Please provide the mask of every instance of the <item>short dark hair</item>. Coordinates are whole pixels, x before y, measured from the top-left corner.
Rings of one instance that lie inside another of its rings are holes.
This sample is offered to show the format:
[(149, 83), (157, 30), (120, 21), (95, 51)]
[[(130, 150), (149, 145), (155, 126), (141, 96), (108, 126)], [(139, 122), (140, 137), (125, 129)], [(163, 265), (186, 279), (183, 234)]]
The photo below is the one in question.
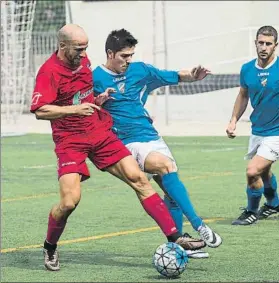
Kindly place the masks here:
[(113, 30), (108, 36), (105, 45), (105, 51), (107, 55), (107, 51), (110, 50), (115, 53), (127, 47), (134, 47), (138, 42), (138, 40), (133, 37), (131, 33), (124, 29), (119, 29), (121, 30)]
[(261, 34), (262, 35), (269, 36), (273, 36), (276, 44), (278, 38), (278, 34), (277, 31), (274, 27), (270, 26), (263, 26), (257, 31), (256, 38), (257, 39), (259, 38), (257, 37)]

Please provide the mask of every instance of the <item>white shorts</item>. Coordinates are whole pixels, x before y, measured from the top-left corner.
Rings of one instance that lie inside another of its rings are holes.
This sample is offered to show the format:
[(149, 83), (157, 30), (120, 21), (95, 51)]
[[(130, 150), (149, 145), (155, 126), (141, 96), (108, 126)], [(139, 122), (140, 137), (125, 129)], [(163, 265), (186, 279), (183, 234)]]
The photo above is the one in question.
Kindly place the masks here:
[[(126, 146), (130, 151), (137, 162), (142, 171), (144, 171), (144, 164), (147, 156), (152, 152), (158, 152), (166, 156), (172, 160), (175, 168), (177, 168), (174, 157), (173, 156), (170, 150), (167, 145), (164, 141), (162, 137), (157, 140), (148, 142), (134, 142), (127, 144), (126, 145)], [(151, 174), (147, 174), (148, 179), (150, 179), (154, 176)]]
[(265, 137), (253, 135), (251, 135), (249, 141), (248, 153), (245, 155), (244, 159), (248, 160), (253, 158), (256, 155), (260, 156), (268, 160), (273, 161), (277, 161), (279, 158), (279, 136), (269, 136)]

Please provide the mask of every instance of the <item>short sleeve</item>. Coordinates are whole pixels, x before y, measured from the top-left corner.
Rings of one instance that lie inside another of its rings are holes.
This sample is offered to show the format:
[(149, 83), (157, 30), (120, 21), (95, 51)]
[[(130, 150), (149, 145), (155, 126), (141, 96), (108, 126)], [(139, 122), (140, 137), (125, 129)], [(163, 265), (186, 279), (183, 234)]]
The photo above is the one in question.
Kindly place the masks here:
[(242, 88), (246, 88), (247, 89), (248, 87), (245, 81), (245, 66), (243, 65), (240, 72), (240, 85)]
[(145, 64), (145, 68), (151, 80), (151, 82), (149, 86), (149, 90), (151, 91), (157, 88), (169, 85), (175, 85), (179, 83), (179, 76), (177, 71), (163, 70), (161, 70), (149, 64)]
[(94, 94), (95, 98), (97, 96), (105, 91), (104, 87), (102, 83), (102, 78), (100, 72), (99, 73), (97, 69), (95, 69), (92, 73), (93, 82), (94, 90)]
[(32, 113), (34, 112), (41, 107), (45, 105), (53, 103), (56, 100), (57, 96), (58, 88), (56, 83), (52, 74), (46, 73), (39, 73), (37, 76), (35, 85), (32, 97), (32, 101), (31, 105), (30, 110)]

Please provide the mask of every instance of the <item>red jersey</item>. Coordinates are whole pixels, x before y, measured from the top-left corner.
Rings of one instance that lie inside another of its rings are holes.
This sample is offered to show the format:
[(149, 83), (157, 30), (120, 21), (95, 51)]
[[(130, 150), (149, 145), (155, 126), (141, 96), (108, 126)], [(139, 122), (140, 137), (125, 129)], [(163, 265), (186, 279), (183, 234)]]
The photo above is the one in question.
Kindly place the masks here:
[[(61, 106), (66, 106), (79, 104), (87, 102), (90, 103), (94, 103), (93, 86), (93, 81), (90, 61), (87, 58), (83, 58), (79, 67), (74, 70), (66, 65), (57, 57), (57, 53), (54, 53), (40, 68), (36, 78), (36, 82), (33, 94), (31, 107), (30, 111), (33, 113), (41, 107), (47, 104)], [(99, 135), (103, 132), (111, 128), (113, 123), (109, 113), (102, 109), (101, 111), (95, 110), (91, 116), (77, 116), (79, 115), (66, 116), (62, 118), (50, 120), (53, 134), (53, 139), (55, 143), (71, 135), (85, 134)]]

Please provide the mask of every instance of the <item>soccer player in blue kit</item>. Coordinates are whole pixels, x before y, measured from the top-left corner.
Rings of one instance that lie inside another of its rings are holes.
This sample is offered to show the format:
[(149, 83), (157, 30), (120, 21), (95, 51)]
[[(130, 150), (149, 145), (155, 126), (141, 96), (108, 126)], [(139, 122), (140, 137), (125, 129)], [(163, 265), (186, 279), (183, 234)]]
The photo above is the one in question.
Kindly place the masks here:
[[(97, 97), (95, 103), (100, 105), (112, 115), (114, 123), (113, 130), (131, 152), (143, 171), (150, 174), (166, 194), (165, 201), (175, 221), (177, 228), (182, 231), (183, 217), (182, 212), (187, 218), (192, 226), (209, 247), (218, 247), (222, 242), (221, 237), (210, 228), (204, 222), (196, 213), (190, 199), (186, 188), (179, 178), (175, 161), (169, 149), (152, 124), (152, 120), (144, 106), (150, 92), (157, 88), (168, 85), (174, 85), (180, 82), (190, 82), (203, 79), (211, 72), (200, 66), (194, 68), (190, 71), (185, 70), (177, 71), (159, 70), (151, 65), (140, 62), (131, 62), (135, 51), (135, 47), (138, 41), (125, 29), (111, 31), (106, 40), (105, 49), (107, 56), (107, 60), (106, 64), (98, 66), (93, 72), (94, 84), (94, 92)], [(193, 257), (207, 257), (209, 254), (201, 254)]]
[[(232, 222), (232, 225), (249, 225), (254, 223), (259, 219), (264, 219), (273, 214), (279, 213), (279, 200), (277, 190), (277, 183), (275, 175), (271, 171), (271, 165), (279, 159), (279, 59), (275, 52), (277, 45), (278, 34), (275, 28), (271, 26), (263, 26), (257, 31), (255, 43), (257, 54), (257, 58), (250, 61), (242, 66), (240, 74), (240, 90), (235, 102), (231, 119), (226, 131), (229, 138), (235, 138), (236, 124), (246, 109), (249, 97), (253, 108), (250, 118), (252, 125), (252, 133), (250, 137), (248, 152), (244, 158), (249, 160), (246, 171), (247, 183), (247, 187), (246, 191), (247, 195), (248, 203), (242, 214), (237, 219)], [(267, 202), (259, 209), (261, 197), (264, 193)]]

